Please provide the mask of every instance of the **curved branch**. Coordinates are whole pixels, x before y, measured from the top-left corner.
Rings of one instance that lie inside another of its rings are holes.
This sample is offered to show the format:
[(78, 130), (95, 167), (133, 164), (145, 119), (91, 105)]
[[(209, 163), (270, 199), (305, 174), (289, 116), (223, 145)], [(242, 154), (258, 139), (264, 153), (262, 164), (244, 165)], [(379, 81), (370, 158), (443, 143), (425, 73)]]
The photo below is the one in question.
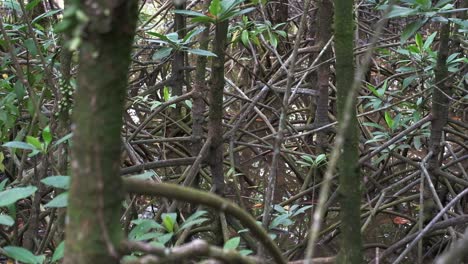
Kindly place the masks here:
[(277, 264), (285, 264), (286, 261), (277, 245), (271, 239), (266, 231), (261, 226), (257, 224), (255, 220), (252, 216), (235, 204), (216, 195), (191, 188), (165, 183), (158, 183), (133, 179), (123, 179), (124, 185), (127, 192), (136, 194), (153, 195), (180, 200), (193, 203), (201, 204), (217, 210), (221, 212), (225, 212), (234, 216), (239, 219), (242, 224), (248, 228), (252, 233), (269, 252)]

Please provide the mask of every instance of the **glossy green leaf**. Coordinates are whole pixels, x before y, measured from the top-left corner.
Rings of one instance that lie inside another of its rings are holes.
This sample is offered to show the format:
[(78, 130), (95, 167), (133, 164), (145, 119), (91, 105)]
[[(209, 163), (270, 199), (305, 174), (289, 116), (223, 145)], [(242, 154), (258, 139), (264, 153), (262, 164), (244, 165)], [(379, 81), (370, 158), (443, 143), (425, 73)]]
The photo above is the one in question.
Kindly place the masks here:
[(36, 46), (33, 40), (34, 39), (29, 38), (24, 41), (24, 44), (27, 49), (33, 57), (37, 55), (38, 53), (37, 47)]
[(418, 13), (417, 12), (417, 10), (412, 8), (404, 7), (396, 5), (394, 5), (389, 13), (388, 12), (387, 18), (402, 17), (404, 17)]
[(388, 126), (388, 127), (392, 129), (394, 125), (394, 121), (391, 116), (389, 112), (386, 111), (385, 114), (385, 120)]
[(242, 250), (241, 251), (240, 249), (239, 254), (243, 256), (247, 256), (253, 253), (253, 252), (252, 250), (244, 249)]
[(36, 192), (37, 188), (33, 186), (29, 186), (27, 187), (18, 187), (9, 189), (5, 191), (0, 192), (0, 207), (7, 206), (27, 197), (31, 196), (32, 194)]
[(191, 19), (192, 22), (197, 23), (215, 23), (216, 20), (212, 18), (207, 16), (202, 16), (204, 17), (195, 17)]
[(418, 48), (421, 53), (423, 50), (423, 42), (422, 35), (418, 33), (415, 36), (415, 41)]
[(8, 182), (9, 179), (7, 178), (5, 179), (4, 180), (0, 182), (0, 191), (3, 191), (5, 187), (7, 182)]
[(223, 249), (228, 250), (234, 250), (239, 246), (240, 242), (240, 237), (234, 237), (225, 242)]
[(58, 140), (54, 143), (54, 146), (60, 145), (62, 143), (67, 141), (72, 138), (73, 134), (71, 133), (70, 133), (66, 135), (65, 136)]
[(179, 14), (183, 15), (199, 17), (205, 17), (207, 16), (201, 13), (189, 10), (176, 10), (172, 12), (176, 13), (174, 14)]
[(135, 225), (132, 229), (128, 236), (129, 239), (134, 240), (135, 240), (147, 233), (151, 230), (154, 229), (164, 229), (164, 227), (156, 222), (155, 220), (151, 219), (135, 219), (137, 220), (132, 220), (131, 223)]
[(56, 248), (53, 254), (51, 262), (55, 262), (63, 258), (64, 254), (65, 244), (63, 240)]
[(18, 141), (11, 141), (2, 145), (2, 146), (12, 148), (22, 149), (27, 150), (35, 150), (37, 149), (33, 146), (27, 143)]
[(214, 16), (217, 17), (221, 14), (222, 9), (221, 8), (221, 0), (212, 0), (208, 10), (209, 10), (209, 13)]
[(166, 103), (170, 98), (170, 94), (169, 87), (165, 86), (164, 85), (163, 92), (163, 98)]
[(147, 180), (150, 179), (157, 174), (155, 172), (151, 170), (152, 171), (147, 171), (143, 173), (137, 175), (133, 175), (128, 178), (143, 180)]
[(44, 255), (38, 256), (36, 256), (28, 250), (24, 248), (20, 247), (10, 246), (8, 246), (3, 248), (3, 249), (7, 256), (15, 260), (28, 264), (41, 264), (45, 261), (45, 257)]
[(30, 136), (27, 136), (26, 138), (26, 142), (31, 145), (35, 147), (36, 150), (42, 150), (42, 145), (38, 138)]
[(173, 49), (174, 48), (168, 47), (163, 47), (161, 48), (153, 54), (152, 59), (152, 60), (157, 61), (159, 61), (169, 56), (171, 53)]
[(176, 213), (164, 213), (166, 214), (162, 214), (162, 218), (164, 227), (165, 227), (168, 232), (174, 232), (174, 228), (176, 223), (177, 215)]
[(3, 214), (0, 214), (0, 225), (11, 226), (14, 224), (14, 220), (11, 216)]
[(67, 206), (68, 204), (68, 192), (64, 192), (58, 195), (49, 202), (48, 203), (44, 205), (44, 207), (55, 208), (62, 208)]
[(50, 176), (41, 180), (41, 181), (43, 184), (57, 188), (64, 189), (69, 189), (70, 183), (70, 176)]
[(216, 57), (216, 54), (213, 53), (209, 51), (200, 49), (188, 49), (187, 51), (190, 53), (197, 55), (204, 56)]
[(428, 38), (427, 36), (427, 38), (425, 42), (424, 41), (423, 49), (426, 50), (430, 47), (434, 40), (437, 34), (437, 32), (432, 33)]
[(245, 47), (249, 47), (249, 32), (247, 30), (243, 30), (241, 34), (241, 40)]
[(47, 126), (43, 129), (42, 134), (42, 138), (44, 142), (45, 142), (47, 146), (48, 145), (52, 142), (52, 136), (51, 131), (49, 126)]
[(174, 235), (173, 233), (169, 233), (165, 234), (157, 238), (157, 241), (163, 245), (167, 245), (165, 244), (170, 241)]
[(404, 43), (410, 38), (427, 22), (427, 18), (422, 18), (407, 25), (403, 31), (400, 38), (400, 43)]

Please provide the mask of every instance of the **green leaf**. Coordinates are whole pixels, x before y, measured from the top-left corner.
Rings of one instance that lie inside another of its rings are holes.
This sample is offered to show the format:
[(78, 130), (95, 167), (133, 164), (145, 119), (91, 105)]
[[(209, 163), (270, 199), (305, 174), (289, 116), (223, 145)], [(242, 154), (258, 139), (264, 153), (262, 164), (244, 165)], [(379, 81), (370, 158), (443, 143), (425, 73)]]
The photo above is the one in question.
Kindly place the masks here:
[(417, 77), (418, 79), (418, 76), (414, 75), (412, 75), (408, 77), (403, 80), (402, 87), (403, 90), (407, 88)]
[(159, 238), (161, 236), (165, 234), (158, 232), (149, 232), (147, 233), (146, 233), (140, 236), (135, 239), (137, 241), (141, 241), (150, 240), (155, 238)]
[(200, 49), (188, 49), (187, 51), (190, 53), (202, 56), (208, 56), (217, 57), (217, 55), (209, 51)]
[(164, 213), (166, 214), (162, 214), (162, 216), (163, 224), (167, 231), (173, 233), (177, 218), (177, 214), (175, 213)]
[(173, 12), (176, 14), (186, 15), (188, 16), (203, 17), (207, 17), (207, 16), (201, 13), (189, 10), (174, 10)]
[(180, 42), (178, 33), (177, 32), (173, 32), (166, 35), (167, 38), (170, 42), (175, 44)]
[(215, 23), (216, 21), (216, 20), (212, 18), (207, 16), (202, 16), (204, 17), (196, 17), (191, 19), (192, 22), (197, 23)]
[(11, 141), (2, 145), (2, 146), (10, 148), (22, 149), (27, 150), (35, 150), (37, 149), (33, 146), (27, 143), (18, 141)]
[(165, 234), (157, 238), (157, 241), (163, 245), (164, 245), (171, 240), (174, 234), (172, 233), (168, 233), (166, 234)]
[(8, 246), (3, 248), (7, 256), (18, 261), (29, 264), (39, 264), (43, 263), (45, 259), (45, 255), (37, 256), (36, 256), (28, 250), (24, 248), (20, 247), (10, 246)]
[(42, 150), (42, 145), (38, 138), (30, 136), (27, 136), (26, 138), (26, 142), (31, 145), (35, 147), (36, 150)]
[(30, 52), (33, 57), (37, 55), (38, 53), (37, 47), (36, 46), (33, 40), (34, 39), (29, 38), (24, 41), (24, 44), (28, 51)]
[(11, 216), (3, 214), (0, 214), (0, 225), (11, 226), (14, 224), (14, 220)]
[(3, 163), (4, 160), (4, 156), (3, 152), (0, 152), (0, 172), (4, 172), (5, 170), (5, 165)]
[(8, 182), (8, 178), (4, 179), (1, 183), (0, 181), (0, 191), (3, 191), (5, 187), (7, 182)]
[(283, 214), (278, 216), (277, 216), (271, 223), (269, 227), (270, 229), (275, 228), (281, 225), (285, 227), (286, 227), (290, 225), (294, 223), (293, 222), (288, 214)]
[(165, 228), (152, 219), (135, 219), (137, 220), (132, 220), (131, 223), (136, 225), (135, 226), (131, 231), (128, 236), (129, 239), (134, 240), (138, 239), (140, 237), (148, 232), (152, 229), (163, 229)]
[(34, 1), (29, 1), (25, 8), (29, 11), (34, 9), (42, 0), (32, 0)]
[(133, 175), (128, 178), (137, 179), (143, 180), (152, 179), (150, 178), (156, 175), (156, 173), (155, 172), (151, 170), (152, 171), (147, 171), (143, 173), (137, 175)]
[(51, 10), (44, 13), (38, 16), (32, 20), (32, 23), (36, 23), (40, 20), (44, 18), (46, 18), (54, 15), (63, 11), (60, 9), (56, 9), (58, 10)]
[(218, 17), (221, 13), (222, 10), (221, 5), (221, 0), (212, 0), (210, 6), (209, 5), (209, 10), (210, 14), (216, 17)]
[(253, 253), (253, 252), (252, 250), (244, 249), (242, 250), (241, 251), (240, 249), (239, 254), (243, 256), (247, 256)]
[(247, 8), (242, 10), (236, 11), (232, 11), (222, 15), (219, 19), (222, 21), (224, 21), (232, 18), (235, 17), (243, 15), (253, 11), (256, 8)]
[(423, 44), (422, 35), (418, 33), (415, 36), (415, 41), (418, 48), (421, 53), (423, 50)]
[(26, 187), (18, 187), (10, 189), (0, 192), (0, 207), (7, 206), (27, 197), (31, 195), (35, 192), (36, 192), (37, 188), (33, 186), (30, 186)]
[(239, 246), (240, 242), (240, 237), (234, 237), (225, 242), (223, 249), (228, 250), (234, 250)]
[(191, 215), (191, 216), (186, 219), (184, 223), (190, 222), (195, 220), (199, 218), (207, 213), (207, 211), (202, 210), (198, 210), (200, 211), (197, 211)]
[(417, 10), (410, 8), (395, 5), (391, 8), (393, 9), (388, 13), (387, 18), (402, 17), (404, 17), (418, 13), (417, 12)]
[(276, 49), (278, 44), (278, 40), (274, 34), (270, 34), (270, 42), (275, 49)]
[(247, 30), (243, 30), (241, 34), (241, 40), (244, 45), (244, 46), (248, 47), (249, 45), (249, 32)]
[(278, 212), (282, 214), (287, 214), (287, 211), (280, 205), (276, 205), (278, 204), (274, 205), (273, 204), (273, 209)]
[(299, 209), (293, 213), (292, 217), (296, 216), (303, 213), (307, 210), (313, 207), (312, 205), (307, 205), (309, 206), (305, 206)]
[(364, 122), (363, 125), (366, 126), (373, 127), (377, 128), (381, 130), (384, 130), (384, 127), (376, 123), (366, 122)]
[(400, 43), (402, 44), (404, 43), (410, 38), (426, 23), (428, 19), (426, 18), (422, 18), (422, 19), (415, 21), (407, 25), (403, 31), (400, 38)]
[(65, 189), (65, 190), (69, 189), (70, 183), (70, 176), (49, 176), (49, 177), (42, 179), (41, 182), (46, 185), (61, 189)]
[(55, 262), (63, 258), (64, 254), (65, 244), (63, 240), (56, 248), (53, 254), (51, 262)]
[(74, 134), (70, 133), (66, 135), (65, 136), (58, 140), (54, 143), (54, 146), (56, 146), (70, 139), (70, 137), (71, 139), (73, 135)]
[(317, 164), (320, 164), (321, 162), (326, 161), (326, 154), (321, 154), (317, 156), (315, 160), (316, 165)]
[(42, 134), (42, 138), (43, 140), (46, 144), (47, 147), (52, 141), (52, 136), (51, 131), (49, 126), (47, 126), (43, 129)]
[(68, 204), (68, 192), (64, 192), (58, 195), (49, 202), (48, 203), (44, 205), (44, 207), (55, 208), (62, 208), (67, 206)]
[(392, 129), (394, 125), (394, 121), (391, 116), (389, 112), (386, 111), (385, 114), (385, 120), (388, 126), (388, 127)]
[(170, 94), (169, 87), (165, 86), (164, 85), (163, 92), (163, 97), (165, 102), (167, 102), (170, 98)]
[(186, 35), (183, 39), (183, 42), (184, 44), (190, 42), (191, 39), (199, 34), (205, 30), (205, 28), (203, 27), (198, 27), (192, 30), (188, 33)]
[(421, 141), (421, 137), (420, 136), (416, 136), (415, 138), (414, 136), (413, 143), (416, 150), (420, 150), (422, 145)]
[(187, 228), (191, 226), (200, 224), (205, 222), (209, 220), (208, 218), (198, 218), (200, 219), (193, 220), (189, 222), (184, 222), (180, 228), (179, 231)]
[(200, 218), (208, 212), (201, 210), (200, 210), (191, 215), (189, 218), (187, 218), (181, 226), (179, 231), (191, 226), (198, 224), (200, 224), (208, 220), (207, 218)]
[(373, 85), (369, 84), (367, 84), (367, 88), (377, 97), (380, 97), (380, 95), (377, 90)]
[(306, 161), (310, 164), (314, 164), (314, 158), (313, 160), (312, 156), (308, 155), (302, 155), (301, 158)]
[(152, 59), (152, 60), (159, 61), (169, 56), (171, 53), (173, 49), (174, 48), (168, 47), (163, 47), (161, 48), (153, 54)]
[(425, 50), (426, 50), (430, 47), (434, 40), (437, 34), (437, 32), (435, 32), (429, 36), (424, 43), (423, 48)]

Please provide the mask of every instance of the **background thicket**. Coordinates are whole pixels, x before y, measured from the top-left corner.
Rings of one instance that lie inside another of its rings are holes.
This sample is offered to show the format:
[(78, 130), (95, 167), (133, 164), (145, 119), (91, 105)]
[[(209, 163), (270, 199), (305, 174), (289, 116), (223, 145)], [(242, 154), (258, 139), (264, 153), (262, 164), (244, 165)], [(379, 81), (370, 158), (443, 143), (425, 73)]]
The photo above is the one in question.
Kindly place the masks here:
[(0, 237), (0, 263), (192, 263), (462, 263), (468, 259), (468, 135), (467, 2), (458, 0), (413, 0), (395, 1), (305, 0), (253, 1), (231, 0), (157, 1), (1, 0), (0, 5)]

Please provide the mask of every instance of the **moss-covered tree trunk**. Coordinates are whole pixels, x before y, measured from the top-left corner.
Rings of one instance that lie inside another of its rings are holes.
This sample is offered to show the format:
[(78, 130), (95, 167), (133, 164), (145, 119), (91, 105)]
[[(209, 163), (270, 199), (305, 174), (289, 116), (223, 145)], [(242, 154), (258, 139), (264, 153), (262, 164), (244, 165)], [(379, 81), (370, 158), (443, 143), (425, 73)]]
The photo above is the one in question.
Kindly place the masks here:
[(215, 35), (215, 39), (213, 43), (213, 51), (218, 56), (212, 59), (212, 74), (210, 82), (210, 86), (209, 101), (210, 105), (209, 114), (209, 127), (208, 136), (211, 137), (211, 143), (208, 156), (208, 162), (209, 162), (216, 194), (224, 195), (223, 153), (223, 130), (222, 126), (223, 110), (223, 94), (225, 81), (224, 78), (224, 72), (225, 50), (228, 26), (228, 21), (223, 21), (216, 24)]
[(72, 177), (68, 211), (68, 218), (66, 230), (66, 251), (64, 263), (119, 263), (115, 249), (122, 235), (119, 219), (123, 192), (119, 169), (120, 163), (120, 133), (122, 125), (122, 112), (126, 91), (128, 70), (132, 43), (135, 29), (137, 1), (128, 1), (111, 0), (107, 1), (80, 1), (80, 7), (90, 20), (82, 33), (82, 43), (80, 49), (80, 61), (78, 77), (78, 87), (75, 97), (75, 107), (73, 111), (73, 118)]
[(341, 211), (341, 242), (338, 263), (355, 264), (363, 263), (362, 248), (362, 241), (360, 231), (360, 204), (361, 198), (359, 165), (357, 117), (353, 106), (353, 113), (345, 113), (345, 104), (347, 96), (353, 96), (349, 94), (354, 76), (353, 49), (354, 24), (353, 21), (353, 0), (335, 0), (335, 14), (334, 18), (335, 40), (336, 66), (336, 85), (338, 92), (338, 117), (340, 122), (344, 119), (344, 115), (349, 114), (351, 115), (347, 133), (343, 136), (345, 137), (342, 152), (338, 166), (340, 186), (339, 191)]

